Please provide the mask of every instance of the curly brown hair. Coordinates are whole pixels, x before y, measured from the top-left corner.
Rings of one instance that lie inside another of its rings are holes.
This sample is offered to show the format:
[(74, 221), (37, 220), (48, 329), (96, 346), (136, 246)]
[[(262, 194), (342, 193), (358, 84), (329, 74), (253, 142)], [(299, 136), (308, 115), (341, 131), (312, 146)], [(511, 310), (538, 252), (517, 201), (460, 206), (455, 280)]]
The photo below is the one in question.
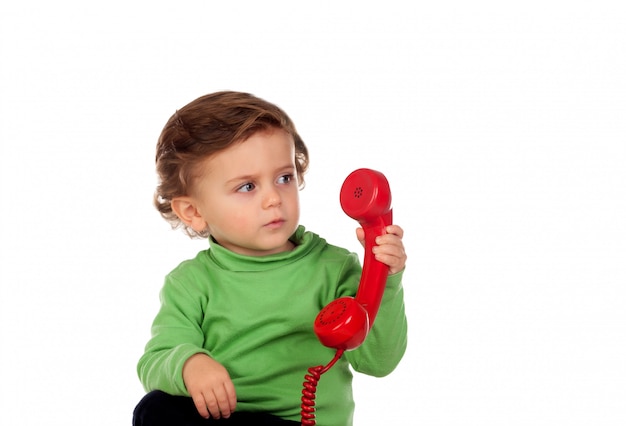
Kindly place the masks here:
[(189, 195), (191, 185), (198, 174), (197, 166), (204, 160), (236, 143), (244, 141), (257, 132), (273, 128), (282, 129), (292, 136), (295, 144), (295, 164), (300, 189), (304, 186), (304, 174), (308, 168), (309, 160), (307, 147), (298, 134), (292, 121), (284, 111), (275, 105), (247, 93), (231, 91), (222, 91), (200, 97), (185, 106), (172, 115), (164, 127), (158, 140), (156, 152), (156, 168), (159, 180), (154, 197), (154, 204), (165, 220), (169, 222), (173, 229), (181, 228), (192, 238), (208, 238), (208, 232), (197, 232), (183, 223), (174, 213), (171, 203), (174, 198)]

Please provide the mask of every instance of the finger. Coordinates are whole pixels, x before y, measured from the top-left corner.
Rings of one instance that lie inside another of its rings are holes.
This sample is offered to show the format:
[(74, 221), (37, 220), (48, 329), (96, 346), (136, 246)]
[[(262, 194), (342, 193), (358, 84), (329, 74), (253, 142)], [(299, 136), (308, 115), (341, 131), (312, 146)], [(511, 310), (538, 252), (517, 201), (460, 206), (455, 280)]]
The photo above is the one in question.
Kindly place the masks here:
[(377, 256), (377, 260), (384, 264), (388, 266), (389, 270), (389, 275), (395, 274), (401, 271), (405, 268), (406, 262), (401, 259), (394, 257), (386, 255)]
[(216, 401), (218, 405), (220, 413), (222, 417), (226, 418), (230, 417), (234, 408), (225, 383), (222, 389), (217, 389), (215, 395)]
[(233, 381), (229, 381), (225, 383), (225, 387), (231, 413), (234, 412), (237, 404), (237, 398), (235, 389), (234, 384), (231, 382)]
[(377, 258), (384, 256), (385, 258), (389, 258), (406, 259), (406, 254), (404, 250), (403, 246), (399, 245), (389, 244), (383, 244), (385, 245), (380, 245), (373, 247), (372, 251)]
[(402, 228), (400, 226), (396, 225), (390, 225), (385, 228), (386, 233), (388, 234), (392, 234), (398, 236), (399, 238), (403, 238), (404, 232)]
[(211, 417), (218, 419), (221, 417), (220, 407), (219, 406), (218, 401), (214, 393), (212, 392), (206, 396), (209, 396), (205, 398), (206, 402), (206, 405)]
[(394, 234), (382, 234), (384, 235), (377, 236), (375, 241), (377, 246), (389, 246), (398, 247), (403, 249), (403, 244), (402, 239), (398, 236)]
[(373, 248), (374, 255), (377, 260), (389, 266), (391, 275), (403, 269), (406, 263), (407, 256), (402, 245), (401, 246), (386, 244), (387, 245), (377, 246)]
[(365, 246), (365, 231), (362, 229), (364, 228), (357, 228), (356, 231), (356, 235), (358, 240), (363, 247)]
[(209, 411), (207, 409), (207, 405), (204, 398), (202, 394), (198, 394), (196, 395), (192, 395), (192, 399), (197, 410), (200, 416), (206, 419), (210, 417)]

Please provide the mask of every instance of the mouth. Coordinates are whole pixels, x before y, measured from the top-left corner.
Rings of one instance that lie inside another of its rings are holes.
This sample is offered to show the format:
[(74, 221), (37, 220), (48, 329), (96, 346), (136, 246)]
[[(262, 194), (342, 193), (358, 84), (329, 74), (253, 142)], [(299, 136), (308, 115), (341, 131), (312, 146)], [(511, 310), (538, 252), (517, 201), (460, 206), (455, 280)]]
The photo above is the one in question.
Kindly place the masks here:
[(280, 218), (276, 219), (275, 219), (265, 224), (264, 226), (273, 229), (278, 228), (282, 226), (286, 221), (284, 219)]

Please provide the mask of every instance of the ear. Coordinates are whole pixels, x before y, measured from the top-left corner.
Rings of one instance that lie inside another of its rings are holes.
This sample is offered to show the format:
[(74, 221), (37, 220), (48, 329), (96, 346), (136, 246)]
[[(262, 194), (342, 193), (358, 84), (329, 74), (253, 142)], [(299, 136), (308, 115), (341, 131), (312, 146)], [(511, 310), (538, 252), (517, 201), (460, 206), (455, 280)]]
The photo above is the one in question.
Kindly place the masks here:
[(185, 196), (183, 197), (177, 197), (172, 200), (171, 205), (174, 212), (183, 223), (199, 233), (206, 230), (207, 224), (198, 210), (192, 197)]

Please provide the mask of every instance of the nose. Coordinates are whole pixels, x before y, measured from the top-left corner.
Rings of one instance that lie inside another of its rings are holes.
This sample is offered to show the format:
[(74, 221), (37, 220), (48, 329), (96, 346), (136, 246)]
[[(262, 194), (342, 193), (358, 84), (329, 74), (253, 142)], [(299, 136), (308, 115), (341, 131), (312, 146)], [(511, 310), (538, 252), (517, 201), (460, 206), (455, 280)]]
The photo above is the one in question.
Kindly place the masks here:
[(270, 186), (263, 194), (263, 208), (269, 208), (276, 207), (281, 205), (281, 198), (279, 193), (274, 186)]

